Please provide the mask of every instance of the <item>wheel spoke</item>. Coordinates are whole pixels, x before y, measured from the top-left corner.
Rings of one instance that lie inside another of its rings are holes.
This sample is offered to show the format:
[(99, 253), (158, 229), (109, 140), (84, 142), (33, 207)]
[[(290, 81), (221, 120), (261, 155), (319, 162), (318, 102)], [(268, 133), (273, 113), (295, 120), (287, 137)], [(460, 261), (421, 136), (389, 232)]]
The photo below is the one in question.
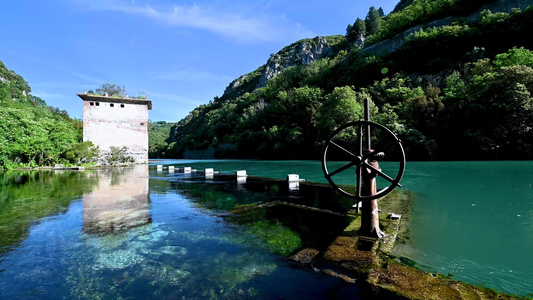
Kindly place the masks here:
[(354, 157), (356, 157), (356, 155), (347, 150), (341, 146), (337, 144), (331, 140), (330, 139), (330, 143), (335, 146), (342, 150), (350, 155)]
[(333, 176), (357, 164), (355, 161), (348, 164), (347, 164), (340, 168), (332, 172), (327, 174), (326, 176), (329, 177)]
[(377, 154), (381, 152), (384, 152), (382, 151), (374, 150), (371, 152), (367, 153), (364, 155), (363, 156), (362, 160), (366, 160), (371, 158), (372, 156), (372, 158)]
[[(371, 169), (382, 177), (389, 181), (389, 182), (394, 183), (395, 183), (395, 180), (391, 178), (391, 177), (377, 169), (371, 165), (365, 162), (363, 163), (366, 167)], [(401, 187), (401, 184), (397, 183), (395, 184), (400, 187)]]

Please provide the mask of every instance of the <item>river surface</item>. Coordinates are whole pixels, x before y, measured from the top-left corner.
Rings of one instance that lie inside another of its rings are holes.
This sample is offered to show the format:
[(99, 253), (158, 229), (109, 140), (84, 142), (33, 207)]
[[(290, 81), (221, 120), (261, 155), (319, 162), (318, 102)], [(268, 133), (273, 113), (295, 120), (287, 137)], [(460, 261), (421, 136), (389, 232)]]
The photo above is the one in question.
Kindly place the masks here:
[[(28, 171), (0, 173), (0, 299), (17, 298), (41, 299), (72, 298), (236, 298), (353, 298), (364, 297), (364, 292), (358, 287), (299, 266), (287, 258), (291, 252), (314, 241), (308, 233), (319, 231), (322, 237), (334, 236), (345, 220), (333, 220), (296, 211), (267, 211), (238, 219), (228, 217), (227, 210), (268, 200), (272, 191), (249, 192), (234, 184), (230, 186), (204, 180), (195, 181), (183, 174), (156, 171), (155, 164), (198, 169), (212, 168), (223, 173), (233, 174), (238, 170), (246, 170), (249, 175), (284, 179), (289, 174), (297, 174), (308, 181), (325, 182), (319, 161), (180, 160), (164, 160), (133, 168), (76, 172)], [(401, 188), (413, 193), (410, 221), (410, 238), (396, 248), (394, 254), (419, 268), (512, 294), (529, 295), (533, 292), (533, 162), (408, 162)], [(335, 183), (354, 184), (353, 173), (335, 175)], [(385, 162), (380, 165), (386, 173), (396, 167)], [(316, 225), (318, 219), (332, 228), (328, 230)]]
[[(459, 162), (407, 162), (401, 188), (415, 193), (411, 204), (410, 239), (403, 245), (399, 245), (395, 250), (395, 254), (412, 260), (418, 268), (451, 276), (454, 279), (488, 287), (504, 292), (520, 295), (533, 295), (533, 161), (463, 161)], [(189, 165), (199, 169), (210, 167), (230, 172), (236, 170), (247, 170), (247, 174), (276, 178), (285, 178), (287, 174), (294, 173), (309, 181), (326, 183), (319, 161), (184, 161), (164, 161), (178, 165)], [(354, 176), (347, 171), (334, 179), (339, 183), (354, 184)], [(386, 173), (388, 168), (395, 170), (396, 166), (389, 166), (386, 161), (380, 164)], [(387, 183), (379, 180), (378, 185)]]

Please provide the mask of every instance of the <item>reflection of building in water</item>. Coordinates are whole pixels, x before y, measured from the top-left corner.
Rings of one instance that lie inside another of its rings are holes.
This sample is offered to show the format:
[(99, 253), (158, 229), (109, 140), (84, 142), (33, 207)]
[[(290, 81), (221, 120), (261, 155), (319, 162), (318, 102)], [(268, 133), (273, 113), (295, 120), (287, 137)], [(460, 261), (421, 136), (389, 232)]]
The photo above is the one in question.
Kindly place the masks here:
[(148, 165), (136, 165), (132, 168), (124, 168), (102, 169), (93, 174), (99, 178), (98, 186), (94, 188), (92, 192), (83, 196), (83, 225), (84, 231), (92, 233), (105, 233), (146, 224), (152, 221), (149, 214), (148, 183)]

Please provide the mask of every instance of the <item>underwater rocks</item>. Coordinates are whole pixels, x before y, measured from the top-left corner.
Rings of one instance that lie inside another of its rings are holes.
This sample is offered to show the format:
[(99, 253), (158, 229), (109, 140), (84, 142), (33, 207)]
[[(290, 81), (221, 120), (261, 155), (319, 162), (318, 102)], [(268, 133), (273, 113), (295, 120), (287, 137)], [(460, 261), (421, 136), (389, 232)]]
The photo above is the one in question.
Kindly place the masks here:
[(117, 250), (107, 253), (102, 253), (98, 254), (95, 265), (93, 267), (94, 270), (107, 269), (123, 269), (142, 262), (146, 259), (141, 255), (137, 254), (136, 252), (128, 250)]
[(154, 231), (147, 234), (141, 235), (137, 237), (137, 240), (154, 243), (155, 242), (157, 242), (161, 240), (169, 234), (169, 231), (159, 230), (155, 231)]

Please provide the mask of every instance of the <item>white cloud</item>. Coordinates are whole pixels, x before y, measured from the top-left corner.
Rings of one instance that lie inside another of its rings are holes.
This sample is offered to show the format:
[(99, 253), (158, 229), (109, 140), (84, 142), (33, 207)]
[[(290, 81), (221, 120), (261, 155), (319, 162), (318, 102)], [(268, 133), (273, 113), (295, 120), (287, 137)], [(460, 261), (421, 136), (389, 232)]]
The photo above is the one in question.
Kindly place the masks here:
[(242, 42), (269, 42), (315, 36), (311, 32), (303, 28), (298, 24), (289, 22), (279, 14), (277, 15), (268, 14), (263, 10), (252, 11), (254, 13), (239, 12), (239, 9), (232, 9), (228, 7), (221, 9), (214, 4), (214, 6), (201, 6), (196, 4), (191, 6), (181, 5), (174, 5), (170, 7), (160, 8), (147, 4), (143, 6), (130, 2), (121, 3), (114, 1), (95, 1), (89, 7), (94, 10), (102, 10), (122, 12), (122, 13), (140, 16), (161, 22), (170, 26), (199, 29), (207, 31)]

